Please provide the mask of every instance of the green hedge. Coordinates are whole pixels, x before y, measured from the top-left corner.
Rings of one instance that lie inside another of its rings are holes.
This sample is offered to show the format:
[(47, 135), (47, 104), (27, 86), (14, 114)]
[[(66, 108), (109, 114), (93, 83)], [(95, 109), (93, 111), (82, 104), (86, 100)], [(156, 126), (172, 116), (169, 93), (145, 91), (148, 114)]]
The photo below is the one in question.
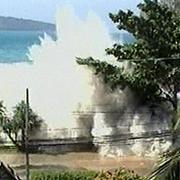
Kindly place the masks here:
[(41, 171), (39, 172), (32, 172), (31, 176), (31, 180), (90, 180), (95, 179), (95, 178), (97, 175), (97, 173), (93, 171), (64, 171), (60, 172), (52, 171), (45, 171), (41, 172)]
[(125, 168), (121, 168), (117, 169), (113, 171), (107, 171), (101, 172), (96, 176), (95, 180), (145, 180), (145, 178), (138, 175), (134, 173), (134, 171), (123, 169)]
[(96, 173), (98, 172), (90, 171), (64, 171), (60, 172), (52, 171), (48, 171), (32, 172), (31, 175), (31, 180), (145, 180), (144, 178), (139, 176), (132, 171), (128, 170), (123, 169), (125, 168), (121, 168), (113, 171), (107, 171)]

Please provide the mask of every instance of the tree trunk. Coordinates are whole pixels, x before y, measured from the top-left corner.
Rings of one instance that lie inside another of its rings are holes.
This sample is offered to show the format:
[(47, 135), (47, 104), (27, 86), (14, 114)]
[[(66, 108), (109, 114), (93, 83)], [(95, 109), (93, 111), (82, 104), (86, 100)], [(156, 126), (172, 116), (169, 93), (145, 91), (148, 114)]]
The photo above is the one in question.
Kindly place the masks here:
[(177, 136), (177, 134), (175, 130), (175, 127), (178, 120), (178, 100), (177, 95), (178, 91), (176, 86), (174, 89), (176, 89), (174, 91), (173, 106), (173, 111), (172, 126), (172, 131), (173, 135), (172, 133), (173, 137), (172, 136), (173, 145), (175, 143)]
[(25, 129), (24, 128), (22, 129), (21, 140), (22, 147), (25, 151)]
[(22, 151), (22, 146), (17, 142), (19, 141), (17, 141), (11, 136), (11, 132), (7, 131), (3, 131), (8, 135), (9, 138), (15, 146), (16, 146), (18, 150)]

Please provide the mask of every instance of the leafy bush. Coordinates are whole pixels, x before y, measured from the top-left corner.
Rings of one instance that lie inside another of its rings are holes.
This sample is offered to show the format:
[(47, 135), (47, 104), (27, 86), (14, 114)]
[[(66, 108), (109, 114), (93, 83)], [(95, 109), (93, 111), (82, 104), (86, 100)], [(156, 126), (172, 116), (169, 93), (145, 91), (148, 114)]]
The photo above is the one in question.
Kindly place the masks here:
[(97, 175), (97, 173), (93, 171), (64, 171), (60, 172), (50, 171), (44, 171), (42, 172), (32, 172), (31, 176), (31, 180), (90, 180), (95, 179), (95, 178)]
[(141, 177), (133, 172), (134, 171), (127, 170), (123, 168), (119, 168), (121, 169), (117, 169), (113, 171), (107, 171), (99, 173), (95, 179), (96, 180), (145, 180), (145, 178)]
[(123, 169), (124, 168), (122, 168), (112, 171), (99, 172), (99, 173), (92, 171), (72, 171), (70, 172), (66, 171), (58, 172), (50, 171), (36, 172), (32, 172), (31, 179), (32, 180), (145, 180), (145, 178), (139, 176), (132, 171)]

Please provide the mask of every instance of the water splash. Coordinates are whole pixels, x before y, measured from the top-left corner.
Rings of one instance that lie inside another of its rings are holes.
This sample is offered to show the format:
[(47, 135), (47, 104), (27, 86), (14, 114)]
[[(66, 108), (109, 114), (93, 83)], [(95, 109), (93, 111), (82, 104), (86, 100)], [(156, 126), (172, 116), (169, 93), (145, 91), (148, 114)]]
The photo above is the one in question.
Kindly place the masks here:
[[(100, 153), (104, 155), (119, 156), (129, 153), (139, 154), (142, 155), (145, 151), (150, 149), (151, 154), (158, 151), (159, 146), (162, 146), (157, 142), (151, 143), (152, 147), (149, 147), (149, 142), (138, 141), (134, 140), (125, 142), (121, 139), (132, 139), (137, 135), (156, 129), (158, 131), (168, 130), (168, 116), (162, 117), (163, 112), (157, 113), (155, 123), (151, 123), (152, 117), (148, 109), (148, 115), (137, 105), (138, 101), (127, 87), (123, 90), (117, 89), (114, 92), (103, 83), (101, 77), (95, 79), (91, 71), (84, 67), (80, 66), (76, 63), (76, 57), (87, 57), (91, 56), (98, 59), (102, 59), (106, 61), (111, 59), (110, 63), (116, 65), (120, 65), (111, 58), (106, 56), (104, 49), (111, 46), (113, 43), (106, 28), (101, 20), (91, 11), (85, 20), (82, 20), (76, 16), (72, 7), (66, 7), (59, 10), (57, 14), (57, 39), (56, 41), (47, 35), (42, 39), (40, 45), (33, 45), (29, 50), (29, 59), (33, 62), (32, 64), (22, 63), (10, 65), (4, 64), (0, 64), (0, 97), (4, 102), (8, 109), (24, 98), (24, 92), (26, 87), (30, 88), (31, 105), (33, 109), (39, 113), (41, 117), (45, 120), (49, 128), (51, 128), (50, 133), (45, 134), (42, 129), (41, 135), (36, 136), (51, 138), (89, 136), (91, 128), (94, 139), (94, 143), (100, 147)], [(170, 147), (165, 138), (164, 144), (165, 148)], [(147, 122), (147, 125), (142, 125), (142, 122)], [(77, 128), (84, 129), (76, 132)], [(58, 128), (63, 130), (58, 132)], [(94, 112), (89, 114), (86, 112)]]
[(89, 12), (85, 20), (81, 20), (75, 13), (72, 7), (66, 7), (59, 9), (56, 19), (57, 25), (57, 39), (56, 41), (47, 35), (43, 38), (40, 39), (40, 45), (34, 45), (30, 48), (28, 57), (33, 63), (31, 64), (23, 63), (7, 65), (5, 64), (0, 64), (0, 74), (1, 72), (0, 80), (1, 84), (0, 91), (0, 97), (4, 102), (8, 109), (12, 107), (24, 98), (24, 92), (26, 87), (30, 87), (30, 100), (32, 108), (39, 113), (42, 118), (45, 119), (49, 127), (54, 128), (75, 128), (78, 126), (76, 121), (78, 118), (73, 115), (72, 112), (77, 111), (86, 111), (91, 109), (92, 97), (94, 90), (91, 81), (91, 72), (84, 67), (80, 66), (76, 63), (76, 57), (87, 57), (92, 56), (100, 59), (104, 59), (105, 53), (104, 49), (112, 43), (107, 30), (101, 19), (92, 12)]

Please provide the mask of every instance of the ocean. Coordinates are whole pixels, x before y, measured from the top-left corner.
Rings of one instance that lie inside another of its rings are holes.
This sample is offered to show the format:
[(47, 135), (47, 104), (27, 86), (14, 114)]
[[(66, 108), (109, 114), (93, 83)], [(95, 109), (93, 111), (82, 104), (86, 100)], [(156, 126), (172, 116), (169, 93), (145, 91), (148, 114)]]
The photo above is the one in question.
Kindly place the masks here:
[[(0, 63), (12, 63), (23, 62), (28, 61), (28, 55), (27, 57), (28, 51), (28, 49), (34, 44), (40, 44), (40, 37), (44, 38), (44, 32), (36, 31), (0, 31)], [(133, 41), (133, 37), (127, 33), (114, 33), (110, 34), (112, 39), (119, 42), (122, 41), (126, 43), (131, 42)], [(55, 32), (48, 32), (47, 34), (51, 36), (54, 39), (56, 39), (55, 34)]]
[[(28, 57), (27, 55), (29, 47), (30, 47), (34, 44), (40, 44), (40, 37), (42, 37), (44, 36), (44, 32), (34, 31), (0, 31), (0, 63), (14, 63), (28, 61)], [(52, 32), (51, 34), (53, 34)]]

